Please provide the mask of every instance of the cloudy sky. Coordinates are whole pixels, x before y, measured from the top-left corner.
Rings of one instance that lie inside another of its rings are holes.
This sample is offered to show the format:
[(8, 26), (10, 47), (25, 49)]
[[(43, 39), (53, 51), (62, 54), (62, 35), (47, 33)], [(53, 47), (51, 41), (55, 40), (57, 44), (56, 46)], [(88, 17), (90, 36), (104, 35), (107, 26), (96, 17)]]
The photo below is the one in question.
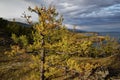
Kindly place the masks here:
[[(52, 4), (56, 6), (57, 10), (64, 16), (64, 24), (65, 24), (69, 27), (67, 28), (72, 28), (72, 24), (73, 25), (77, 26), (77, 29), (85, 30), (90, 31), (116, 31), (120, 32), (120, 0), (0, 0), (0, 17), (3, 17), (9, 19), (15, 18), (19, 20), (21, 20), (21, 17), (20, 17), (25, 10), (27, 13), (27, 7), (30, 6), (34, 7), (36, 5), (40, 6), (41, 4), (46, 5)], [(33, 19), (36, 20), (37, 20), (37, 16), (33, 14)]]

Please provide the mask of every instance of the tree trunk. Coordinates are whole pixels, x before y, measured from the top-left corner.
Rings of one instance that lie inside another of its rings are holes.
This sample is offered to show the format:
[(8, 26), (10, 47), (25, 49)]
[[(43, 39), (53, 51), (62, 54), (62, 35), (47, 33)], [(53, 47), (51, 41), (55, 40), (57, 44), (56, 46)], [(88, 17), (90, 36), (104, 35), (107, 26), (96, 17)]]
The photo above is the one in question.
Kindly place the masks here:
[(41, 59), (41, 67), (40, 74), (41, 72), (40, 76), (40, 80), (44, 80), (45, 79), (44, 74), (44, 68), (45, 58), (45, 54), (44, 43), (45, 43), (44, 40), (44, 36), (42, 35), (43, 36), (41, 44), (42, 44)]

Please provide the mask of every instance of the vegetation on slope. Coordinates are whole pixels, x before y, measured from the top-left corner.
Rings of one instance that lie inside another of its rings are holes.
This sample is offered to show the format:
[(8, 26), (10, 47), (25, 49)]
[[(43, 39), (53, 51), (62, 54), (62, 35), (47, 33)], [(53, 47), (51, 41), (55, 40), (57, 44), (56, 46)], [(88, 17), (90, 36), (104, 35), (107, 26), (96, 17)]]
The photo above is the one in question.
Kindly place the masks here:
[[(84, 34), (80, 33), (75, 33), (67, 30), (64, 25), (62, 25), (63, 18), (56, 11), (55, 7), (51, 7), (45, 8), (47, 7), (35, 7), (34, 9), (30, 8), (28, 9), (31, 11), (37, 13), (39, 18), (39, 22), (35, 24), (31, 27), (30, 28), (21, 26), (22, 25), (17, 24), (14, 22), (9, 22), (5, 20), (1, 19), (0, 20), (0, 50), (0, 79), (3, 80), (40, 80), (38, 79), (45, 80), (71, 80), (69, 79), (76, 80), (84, 80), (88, 79), (93, 80), (103, 80), (113, 78), (117, 76), (119, 77), (120, 70), (119, 65), (120, 67), (119, 59), (120, 61), (120, 44), (115, 40), (108, 37), (104, 37), (104, 41), (94, 35), (92, 36), (85, 36)], [(5, 41), (4, 43), (2, 42), (1, 41)]]

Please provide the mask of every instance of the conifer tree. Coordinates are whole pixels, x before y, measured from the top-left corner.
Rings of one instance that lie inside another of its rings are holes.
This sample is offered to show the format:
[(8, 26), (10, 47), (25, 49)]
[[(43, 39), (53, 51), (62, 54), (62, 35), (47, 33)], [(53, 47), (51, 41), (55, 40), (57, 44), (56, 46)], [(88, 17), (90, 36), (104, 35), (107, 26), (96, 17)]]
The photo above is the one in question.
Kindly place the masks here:
[(47, 7), (39, 7), (41, 8), (36, 7), (33, 9), (29, 7), (28, 9), (32, 12), (34, 12), (38, 15), (39, 21), (35, 26), (33, 26), (34, 31), (33, 33), (34, 43), (32, 44), (37, 45), (38, 45), (37, 51), (38, 50), (40, 52), (41, 56), (41, 69), (40, 67), (41, 71), (40, 80), (44, 80), (45, 79), (44, 74), (44, 70), (45, 56), (46, 48), (45, 50), (45, 45), (48, 43), (49, 39), (49, 35), (52, 34), (52, 30), (54, 32), (55, 30), (60, 28), (62, 25), (62, 19), (63, 21), (62, 17), (58, 16), (61, 17), (57, 19), (58, 13), (56, 11), (55, 7), (49, 6), (51, 7), (45, 8)]

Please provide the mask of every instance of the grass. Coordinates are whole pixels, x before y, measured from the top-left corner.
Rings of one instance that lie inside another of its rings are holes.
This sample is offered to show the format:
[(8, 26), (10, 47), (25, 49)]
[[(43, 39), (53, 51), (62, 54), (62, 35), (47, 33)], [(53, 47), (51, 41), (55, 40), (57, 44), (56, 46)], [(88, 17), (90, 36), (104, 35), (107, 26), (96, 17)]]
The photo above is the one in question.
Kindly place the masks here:
[[(4, 55), (2, 56), (1, 54), (1, 57), (4, 57), (0, 59), (0, 80), (24, 80), (24, 79), (29, 80), (29, 78), (27, 76), (29, 76), (34, 73), (37, 73), (33, 71), (35, 71), (35, 68), (31, 68), (30, 65), (31, 63), (32, 65), (32, 60), (31, 62), (30, 57), (31, 56), (27, 55), (28, 56), (23, 58), (22, 56), (24, 55), (19, 56), (21, 57), (10, 58)], [(119, 55), (114, 55), (104, 58), (95, 58), (97, 59), (93, 58), (79, 57), (72, 58), (75, 59), (77, 61), (85, 63), (98, 63), (102, 65), (103, 66), (108, 68), (110, 72), (110, 77), (114, 78), (113, 80), (117, 78), (120, 78), (120, 61), (119, 63), (120, 59), (120, 55), (118, 54)], [(57, 80), (61, 79), (62, 80), (66, 78), (66, 80), (69, 80), (71, 78), (76, 78), (74, 77), (78, 75), (70, 72), (67, 75), (67, 76), (60, 74), (61, 75), (57, 77), (53, 80)], [(27, 79), (25, 78), (27, 77)]]

